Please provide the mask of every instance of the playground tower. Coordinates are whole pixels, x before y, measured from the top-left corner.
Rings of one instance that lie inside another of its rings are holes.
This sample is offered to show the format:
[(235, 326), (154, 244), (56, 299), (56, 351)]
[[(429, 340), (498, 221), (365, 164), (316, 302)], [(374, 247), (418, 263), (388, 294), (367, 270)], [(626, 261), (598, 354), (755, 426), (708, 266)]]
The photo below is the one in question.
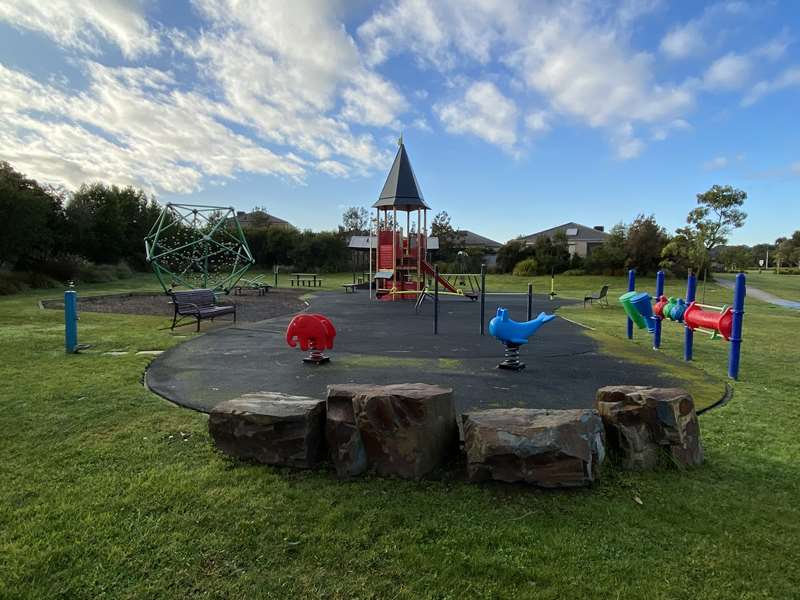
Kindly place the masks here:
[[(427, 212), (430, 208), (424, 199), (401, 137), (398, 150), (378, 200), (373, 205), (377, 216), (376, 272), (375, 276), (377, 297), (384, 300), (414, 299), (425, 286), (426, 276), (434, 276), (434, 268), (426, 261), (427, 239)], [(440, 285), (452, 292), (456, 291), (450, 283), (440, 278)], [(405, 213), (405, 228), (402, 227), (402, 213)]]

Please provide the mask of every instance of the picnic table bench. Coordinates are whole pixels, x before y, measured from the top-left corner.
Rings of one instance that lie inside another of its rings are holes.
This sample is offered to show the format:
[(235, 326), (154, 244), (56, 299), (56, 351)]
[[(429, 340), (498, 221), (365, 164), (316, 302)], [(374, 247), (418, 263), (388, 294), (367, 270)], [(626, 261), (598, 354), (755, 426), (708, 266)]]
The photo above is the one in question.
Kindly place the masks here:
[(174, 310), (173, 320), (171, 330), (175, 328), (184, 318), (195, 318), (197, 325), (197, 331), (199, 332), (201, 319), (213, 319), (220, 316), (232, 314), (234, 324), (236, 320), (236, 305), (218, 304), (213, 290), (207, 289), (195, 289), (183, 291), (175, 291), (171, 293)]
[(345, 293), (355, 293), (357, 288), (359, 284), (353, 283), (346, 283), (348, 284), (343, 284), (344, 290), (345, 288)]
[(310, 273), (292, 273), (290, 280), (290, 285), (293, 286), (297, 285), (297, 287), (303, 286), (312, 287), (321, 287), (323, 280), (318, 274)]
[(260, 275), (253, 279), (241, 279), (240, 284), (234, 287), (234, 295), (243, 295), (243, 291), (246, 289), (250, 289), (257, 290), (258, 295), (261, 296), (266, 295), (273, 286), (263, 281)]

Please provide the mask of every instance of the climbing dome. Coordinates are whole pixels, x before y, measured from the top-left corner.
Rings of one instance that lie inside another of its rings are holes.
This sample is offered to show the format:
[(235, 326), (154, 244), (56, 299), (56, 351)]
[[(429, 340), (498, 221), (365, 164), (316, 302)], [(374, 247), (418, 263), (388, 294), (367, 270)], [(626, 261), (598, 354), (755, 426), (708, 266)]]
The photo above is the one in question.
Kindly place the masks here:
[(169, 293), (177, 288), (197, 289), (206, 288), (227, 294), (254, 262), (253, 258), (233, 208), (167, 203), (145, 240), (146, 257), (165, 292)]

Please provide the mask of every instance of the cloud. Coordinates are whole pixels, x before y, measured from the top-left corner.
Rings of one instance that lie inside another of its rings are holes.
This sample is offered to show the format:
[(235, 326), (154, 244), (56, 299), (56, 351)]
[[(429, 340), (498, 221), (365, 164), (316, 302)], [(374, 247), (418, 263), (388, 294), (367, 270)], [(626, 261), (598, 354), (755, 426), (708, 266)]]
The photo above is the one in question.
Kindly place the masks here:
[(767, 95), (775, 93), (791, 87), (800, 87), (800, 67), (791, 67), (786, 69), (779, 75), (775, 78), (770, 80), (763, 80), (756, 83), (744, 97), (741, 104), (746, 107), (754, 104), (762, 98)]
[(724, 156), (718, 156), (703, 163), (703, 169), (707, 171), (711, 171), (718, 170), (722, 169), (728, 166), (729, 162), (728, 158)]
[(692, 21), (675, 27), (668, 32), (662, 39), (659, 46), (660, 50), (670, 58), (675, 59), (684, 59), (701, 53), (706, 47), (705, 37), (702, 31), (701, 26), (697, 21)]
[(538, 110), (530, 113), (525, 117), (525, 125), (528, 130), (535, 132), (543, 132), (549, 130), (550, 128), (549, 122), (550, 116), (546, 111)]
[(149, 25), (143, 13), (142, 1), (104, 0), (100, 2), (89, 0), (15, 0), (0, 3), (0, 19), (20, 29), (29, 29), (43, 33), (64, 47), (96, 55), (100, 53), (98, 46), (98, 37), (117, 45), (125, 56), (129, 58), (156, 52), (159, 47), (159, 36)]
[(517, 141), (517, 124), (519, 112), (514, 102), (502, 94), (494, 83), (486, 81), (477, 81), (468, 86), (462, 99), (437, 105), (433, 108), (448, 132), (474, 135), (488, 142), (509, 150), (513, 149)]
[(707, 89), (716, 91), (723, 90), (731, 90), (741, 88), (749, 81), (753, 68), (753, 60), (748, 56), (731, 52), (716, 60), (710, 65), (705, 74), (703, 80), (703, 84)]

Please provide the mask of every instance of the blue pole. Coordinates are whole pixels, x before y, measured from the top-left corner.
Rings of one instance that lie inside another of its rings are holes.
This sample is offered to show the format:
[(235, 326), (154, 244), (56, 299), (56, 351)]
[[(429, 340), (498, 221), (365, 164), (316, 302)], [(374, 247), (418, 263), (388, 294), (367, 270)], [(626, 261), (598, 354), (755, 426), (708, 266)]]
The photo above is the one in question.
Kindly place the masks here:
[(64, 294), (65, 339), (65, 351), (68, 353), (76, 353), (78, 344), (77, 341), (77, 294), (75, 290), (67, 290)]
[(744, 273), (740, 273), (736, 276), (732, 314), (733, 314), (729, 356), (728, 373), (729, 377), (733, 379), (738, 379), (744, 311), (744, 307), (746, 292), (746, 279)]
[[(628, 273), (628, 292), (635, 291), (635, 269), (630, 269)], [(628, 316), (627, 321), (627, 339), (633, 339), (633, 321)]]
[[(662, 322), (660, 318), (656, 318), (655, 323), (655, 328), (653, 342), (653, 349), (659, 349), (661, 344)], [(665, 274), (661, 270), (657, 272), (656, 283), (656, 303), (659, 299), (664, 293)]]
[(439, 304), (439, 276), (438, 265), (434, 267), (434, 308), (433, 312), (434, 320), (434, 335), (438, 335), (438, 326)]
[[(693, 331), (687, 326), (685, 326), (684, 345), (684, 361), (691, 361), (693, 354)], [(696, 276), (690, 272), (688, 276), (687, 283), (686, 302), (687, 306), (695, 300), (696, 292)]]

